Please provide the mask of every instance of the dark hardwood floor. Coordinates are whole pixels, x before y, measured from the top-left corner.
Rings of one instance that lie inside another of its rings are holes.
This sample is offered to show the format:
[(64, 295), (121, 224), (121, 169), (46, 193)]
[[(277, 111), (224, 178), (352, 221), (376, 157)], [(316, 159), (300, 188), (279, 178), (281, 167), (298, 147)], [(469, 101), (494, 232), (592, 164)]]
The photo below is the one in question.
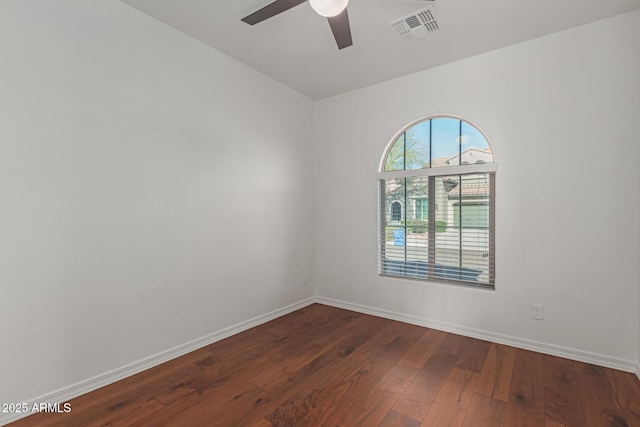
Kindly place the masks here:
[(631, 374), (487, 342), (412, 325), (316, 304), (206, 347), (164, 364), (72, 400), (72, 411), (66, 414), (39, 413), (13, 423), (12, 427), (35, 426), (252, 426), (261, 427), (284, 426), (507, 426), (640, 426), (640, 381)]

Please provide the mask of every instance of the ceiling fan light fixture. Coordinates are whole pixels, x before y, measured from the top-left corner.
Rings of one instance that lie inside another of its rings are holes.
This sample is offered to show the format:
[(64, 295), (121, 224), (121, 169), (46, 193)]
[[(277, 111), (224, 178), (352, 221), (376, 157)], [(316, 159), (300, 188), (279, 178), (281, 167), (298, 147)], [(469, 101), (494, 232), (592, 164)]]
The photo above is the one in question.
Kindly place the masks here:
[(309, 0), (310, 5), (316, 13), (324, 17), (333, 17), (339, 14), (347, 7), (349, 0)]

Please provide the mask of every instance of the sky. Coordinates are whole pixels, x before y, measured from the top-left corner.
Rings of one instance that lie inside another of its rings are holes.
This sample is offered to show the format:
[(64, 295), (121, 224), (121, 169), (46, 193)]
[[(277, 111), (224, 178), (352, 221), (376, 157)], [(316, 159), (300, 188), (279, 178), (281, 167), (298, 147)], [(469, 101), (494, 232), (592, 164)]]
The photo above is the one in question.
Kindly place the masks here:
[[(473, 147), (481, 149), (489, 148), (488, 142), (477, 128), (466, 122), (455, 118), (441, 117), (423, 121), (414, 125), (401, 134), (396, 142), (391, 148), (385, 161), (385, 170), (419, 169), (429, 166), (429, 159), (450, 158), (467, 149)], [(406, 160), (404, 158), (405, 149), (404, 144), (405, 134), (407, 135)]]
[(458, 142), (461, 130), (462, 151), (472, 147), (484, 149), (490, 146), (479, 130), (466, 122), (462, 121), (462, 130), (460, 127), (460, 120), (451, 118), (439, 118), (437, 119), (424, 121), (415, 125), (406, 131), (414, 131), (420, 138), (424, 147), (428, 150), (430, 127), (431, 121), (431, 128), (432, 158), (449, 157), (456, 155), (458, 152)]

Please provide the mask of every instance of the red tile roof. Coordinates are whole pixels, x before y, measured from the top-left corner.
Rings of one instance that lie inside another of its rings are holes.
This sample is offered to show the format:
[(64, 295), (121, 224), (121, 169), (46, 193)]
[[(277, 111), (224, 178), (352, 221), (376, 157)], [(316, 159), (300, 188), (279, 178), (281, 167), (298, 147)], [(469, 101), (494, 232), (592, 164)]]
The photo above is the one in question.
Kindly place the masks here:
[[(463, 181), (462, 190), (462, 196), (488, 196), (489, 192), (488, 183), (482, 183), (474, 184), (464, 183)], [(449, 196), (456, 196), (460, 194), (460, 186), (456, 187), (449, 192)]]

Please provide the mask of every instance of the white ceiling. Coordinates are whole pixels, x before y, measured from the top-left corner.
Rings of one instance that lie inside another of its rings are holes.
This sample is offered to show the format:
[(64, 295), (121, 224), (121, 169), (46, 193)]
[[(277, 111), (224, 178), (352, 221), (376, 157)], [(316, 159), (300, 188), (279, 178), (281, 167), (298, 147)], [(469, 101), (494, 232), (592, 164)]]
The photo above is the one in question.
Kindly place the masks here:
[(254, 26), (241, 22), (241, 18), (268, 4), (273, 0), (121, 0), (137, 9), (181, 31), (279, 81), (315, 99), (327, 97), (499, 48), (640, 8), (640, 0), (440, 0), (434, 3), (441, 30), (419, 40), (404, 41), (388, 27), (388, 23), (432, 4), (417, 0), (350, 0), (348, 8), (354, 45), (338, 51), (326, 18), (316, 15), (307, 2)]

